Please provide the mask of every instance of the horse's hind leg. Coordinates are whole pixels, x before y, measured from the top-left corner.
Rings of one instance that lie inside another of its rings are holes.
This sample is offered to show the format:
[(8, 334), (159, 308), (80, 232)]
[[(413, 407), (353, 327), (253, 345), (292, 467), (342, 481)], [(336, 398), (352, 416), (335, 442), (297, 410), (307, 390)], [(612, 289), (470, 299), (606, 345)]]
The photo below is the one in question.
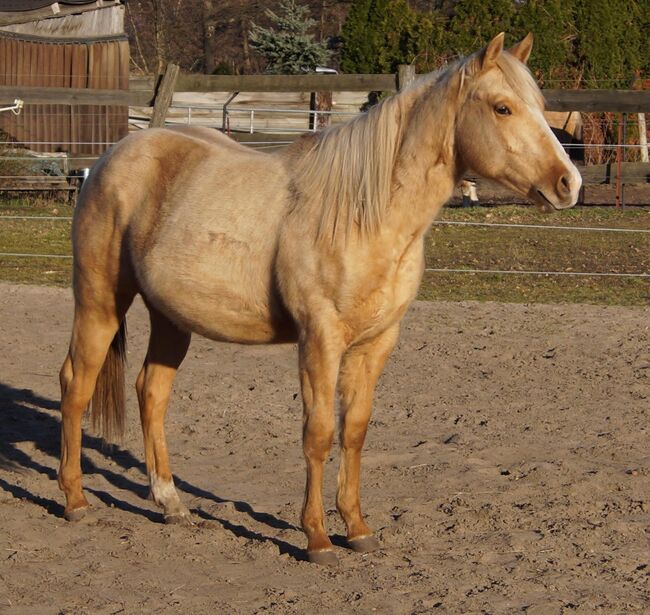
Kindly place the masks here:
[(164, 511), (164, 518), (167, 523), (190, 523), (190, 513), (180, 500), (175, 487), (170, 469), (164, 427), (164, 420), (175, 375), (186, 354), (190, 341), (190, 334), (180, 330), (165, 317), (150, 307), (151, 332), (147, 354), (142, 368), (136, 382), (144, 441), (145, 457), (152, 498)]
[(85, 297), (78, 297), (76, 302), (72, 334), (69, 351), (60, 372), (62, 425), (61, 434), (61, 457), (58, 482), (66, 497), (65, 516), (67, 520), (79, 520), (85, 513), (88, 503), (82, 491), (81, 454), (81, 419), (91, 399), (100, 372), (103, 366), (112, 343), (120, 332), (120, 325), (133, 296), (124, 298), (120, 302), (112, 292), (107, 292), (103, 298), (101, 293), (97, 292), (92, 294), (92, 299)]
[(355, 551), (366, 552), (378, 548), (379, 544), (362, 517), (360, 501), (360, 466), (361, 454), (371, 413), (375, 385), (398, 336), (399, 326), (396, 325), (376, 338), (361, 345), (350, 348), (343, 358), (339, 380), (339, 387), (341, 398), (341, 462), (338, 478), (337, 507), (346, 524), (348, 543)]

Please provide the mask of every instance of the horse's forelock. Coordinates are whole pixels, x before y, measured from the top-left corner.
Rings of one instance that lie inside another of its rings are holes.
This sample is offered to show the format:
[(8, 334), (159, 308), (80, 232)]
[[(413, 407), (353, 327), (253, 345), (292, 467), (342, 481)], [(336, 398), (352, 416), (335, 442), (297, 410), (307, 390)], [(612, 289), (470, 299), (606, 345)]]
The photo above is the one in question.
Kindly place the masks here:
[(543, 110), (545, 105), (545, 100), (530, 70), (521, 62), (508, 52), (503, 52), (497, 60), (497, 64), (507, 82), (515, 93), (528, 105), (533, 107), (537, 107)]
[[(500, 70), (506, 82), (517, 96), (521, 98), (527, 105), (544, 110), (545, 100), (529, 68), (507, 51), (503, 51), (496, 60), (497, 66)], [(462, 81), (467, 84), (467, 92), (478, 83), (474, 80), (482, 73), (480, 51), (460, 60), (458, 68), (467, 79)]]

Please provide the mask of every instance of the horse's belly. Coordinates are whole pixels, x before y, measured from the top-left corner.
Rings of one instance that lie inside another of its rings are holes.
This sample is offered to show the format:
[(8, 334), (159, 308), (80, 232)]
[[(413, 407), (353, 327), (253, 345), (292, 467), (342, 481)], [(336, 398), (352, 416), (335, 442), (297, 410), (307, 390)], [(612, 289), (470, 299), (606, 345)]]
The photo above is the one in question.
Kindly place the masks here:
[(181, 328), (195, 332), (211, 339), (244, 343), (275, 343), (291, 341), (295, 338), (295, 326), (283, 305), (273, 279), (273, 246), (262, 241), (237, 239), (233, 233), (225, 233), (212, 228), (193, 229), (184, 236), (182, 224), (176, 230), (174, 244), (163, 237), (151, 247), (135, 267), (146, 298)]
[(167, 271), (163, 283), (154, 275), (147, 279), (145, 293), (148, 301), (180, 327), (214, 340), (242, 343), (280, 343), (293, 341), (296, 336), (294, 323), (278, 300), (254, 299), (240, 288), (226, 285), (214, 279), (208, 284), (199, 284), (195, 278), (179, 277)]

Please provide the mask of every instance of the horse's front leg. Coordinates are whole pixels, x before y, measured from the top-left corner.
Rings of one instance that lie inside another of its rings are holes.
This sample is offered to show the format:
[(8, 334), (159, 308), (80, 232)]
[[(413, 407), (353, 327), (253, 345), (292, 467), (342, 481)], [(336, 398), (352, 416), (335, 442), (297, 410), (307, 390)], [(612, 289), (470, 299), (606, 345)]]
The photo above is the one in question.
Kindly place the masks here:
[(322, 498), (322, 489), (324, 465), (332, 444), (335, 426), (334, 403), (336, 384), (343, 346), (335, 326), (328, 328), (308, 328), (301, 336), (299, 352), (301, 385), (303, 401), (303, 448), (307, 469), (306, 491), (302, 513), (302, 526), (308, 540), (307, 552), (309, 561), (324, 565), (332, 565), (338, 562), (325, 528)]
[(387, 359), (397, 340), (399, 332), (399, 325), (395, 325), (372, 340), (350, 348), (343, 357), (340, 375), (339, 385), (341, 400), (341, 462), (338, 478), (337, 507), (346, 525), (348, 543), (353, 550), (360, 552), (372, 551), (379, 547), (379, 543), (362, 517), (360, 501), (360, 468), (361, 454), (371, 413), (375, 386)]

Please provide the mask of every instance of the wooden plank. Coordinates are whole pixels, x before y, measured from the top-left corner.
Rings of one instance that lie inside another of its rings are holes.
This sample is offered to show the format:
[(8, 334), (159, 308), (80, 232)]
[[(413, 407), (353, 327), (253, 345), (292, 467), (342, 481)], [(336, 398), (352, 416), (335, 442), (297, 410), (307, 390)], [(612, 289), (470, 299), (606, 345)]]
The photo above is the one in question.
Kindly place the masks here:
[(325, 74), (285, 75), (205, 75), (183, 74), (178, 77), (176, 91), (207, 92), (301, 92), (324, 91), (397, 91), (396, 75), (392, 74), (366, 75), (341, 74), (337, 75)]
[[(70, 85), (72, 89), (81, 89), (86, 85), (85, 80), (86, 70), (86, 45), (81, 46), (73, 46), (70, 69)], [(86, 105), (74, 104), (70, 106), (71, 115), (70, 120), (71, 127), (70, 134), (71, 151), (76, 152), (79, 147), (77, 144), (80, 139), (81, 129), (81, 123), (84, 117)]]
[[(79, 151), (91, 154), (97, 154), (95, 144), (99, 139), (99, 129), (100, 119), (98, 114), (99, 110), (98, 105), (94, 105), (89, 108), (89, 113), (88, 122), (85, 133), (82, 139), (84, 143)], [(90, 89), (101, 90), (101, 77), (99, 70), (101, 66), (100, 58), (101, 50), (101, 43), (93, 43), (88, 45), (89, 52), (88, 59), (88, 85)]]
[[(119, 53), (117, 67), (116, 69), (119, 77), (118, 89), (128, 91), (129, 87), (129, 77), (130, 49), (128, 41), (121, 41), (117, 47)], [(128, 134), (129, 126), (128, 128), (129, 109), (127, 105), (116, 107), (118, 114), (119, 121), (117, 125), (116, 140), (123, 138)], [(153, 93), (153, 86), (151, 90)]]
[[(585, 184), (610, 184), (615, 182), (616, 176), (616, 163), (598, 165), (580, 166), (578, 168)], [(623, 162), (621, 165), (621, 176), (624, 184), (639, 183), (646, 183), (650, 182), (650, 163), (638, 162)]]
[[(66, 106), (60, 105), (55, 105), (52, 110), (56, 113), (56, 140), (60, 143), (69, 150), (67, 134), (67, 118), (69, 110)], [(54, 63), (55, 73), (53, 77), (53, 84), (59, 87), (66, 87), (65, 68), (65, 44), (57, 44), (54, 56)]]
[[(333, 91), (371, 91), (380, 87), (360, 87), (359, 82), (352, 84), (340, 82), (326, 84), (314, 80), (336, 79), (340, 77), (359, 77), (348, 75), (272, 75), (220, 76), (180, 75), (177, 81), (176, 91), (216, 92), (237, 91), (273, 91), (277, 92), (314, 91), (308, 87), (329, 88)], [(0, 103), (12, 103), (17, 96), (30, 103), (53, 104), (112, 104), (132, 106), (152, 106), (153, 94), (150, 89), (112, 90), (93, 90), (61, 88), (43, 88), (0, 85)], [(627, 112), (631, 113), (650, 112), (650, 91), (596, 90), (547, 90), (543, 92), (547, 100), (547, 109), (563, 111)], [(378, 76), (369, 75), (365, 86), (382, 86), (377, 82), (370, 79)], [(130, 79), (130, 83), (140, 86), (148, 81)], [(11, 45), (6, 64), (10, 64), (14, 50)], [(386, 78), (395, 82), (395, 75), (381, 75)], [(293, 79), (310, 79), (311, 81), (294, 81)], [(266, 83), (248, 78), (262, 79)], [(246, 83), (236, 81), (245, 78)], [(268, 79), (278, 79), (273, 82)]]
[[(29, 124), (26, 124), (26, 130), (21, 138), (25, 141), (41, 142), (43, 139), (43, 108), (41, 104), (35, 104), (31, 106), (31, 115)], [(43, 43), (40, 42), (36, 44), (36, 50), (35, 63), (33, 67), (34, 82), (36, 87), (42, 87), (46, 85), (44, 81), (43, 68), (45, 52)], [(31, 144), (26, 147), (33, 148), (39, 147)], [(20, 99), (22, 96), (17, 95)]]
[(79, 88), (56, 88), (17, 86), (0, 86), (0, 104), (11, 104), (15, 98), (22, 98), (26, 103), (39, 104), (63, 104), (67, 105), (88, 104), (99, 104), (104, 105), (111, 104), (131, 106), (151, 106), (153, 99), (153, 91), (102, 90)]
[[(64, 52), (62, 68), (62, 86), (68, 88), (72, 86), (72, 66), (74, 50), (74, 46), (67, 44), (64, 47)], [(75, 107), (62, 105), (59, 107), (64, 114), (65, 122), (62, 137), (65, 143), (69, 144), (72, 140), (72, 118)], [(68, 144), (68, 152), (73, 148)]]
[(544, 90), (543, 93), (545, 97), (548, 110), (553, 111), (609, 112), (632, 113), (650, 112), (650, 91), (616, 90)]
[(59, 18), (64, 16), (117, 6), (121, 4), (120, 0), (111, 2), (110, 0), (99, 0), (95, 3), (88, 6), (83, 6), (59, 7), (59, 12), (54, 12), (53, 7), (49, 6), (41, 9), (37, 9), (29, 11), (7, 12), (3, 12), (0, 16), (0, 26), (4, 26), (31, 22), (51, 18)]
[(154, 108), (149, 126), (151, 128), (164, 126), (166, 115), (172, 100), (175, 89), (176, 82), (179, 74), (180, 69), (178, 65), (172, 64), (168, 64), (164, 75), (156, 92), (155, 99)]

